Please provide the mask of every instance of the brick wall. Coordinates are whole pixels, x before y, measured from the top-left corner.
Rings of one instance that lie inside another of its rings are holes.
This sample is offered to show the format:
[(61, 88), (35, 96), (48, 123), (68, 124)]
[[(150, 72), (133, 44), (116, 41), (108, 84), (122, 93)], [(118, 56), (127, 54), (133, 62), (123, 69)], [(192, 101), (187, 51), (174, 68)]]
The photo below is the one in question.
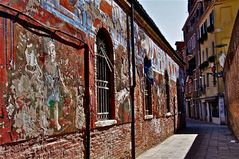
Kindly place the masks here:
[(158, 144), (164, 140), (168, 137), (173, 134), (173, 119), (171, 118), (159, 118), (157, 119), (147, 120), (137, 123), (136, 124), (136, 148), (137, 146), (136, 153), (138, 155), (148, 149)]
[[(83, 133), (75, 133), (62, 136), (47, 138), (39, 138), (0, 146), (0, 159), (10, 158), (13, 159), (36, 158), (60, 158), (69, 159), (84, 158), (84, 154)], [(131, 137), (130, 133), (131, 129), (131, 124), (122, 124), (124, 125), (115, 126), (108, 128), (96, 129), (91, 132), (91, 159), (103, 159), (107, 158), (116, 159), (126, 159), (131, 157)], [(142, 122), (136, 121), (136, 156), (148, 149), (161, 142), (173, 133), (173, 121), (172, 117), (170, 118), (161, 118), (143, 121)]]
[(229, 124), (237, 138), (239, 139), (239, 89), (239, 78), (238, 73), (239, 67), (238, 69), (239, 59), (239, 14), (237, 14), (237, 17), (234, 26), (231, 39), (225, 64), (224, 72), (225, 92), (225, 96), (228, 113)]
[(91, 158), (98, 159), (110, 158), (113, 159), (125, 159), (130, 158), (131, 154), (131, 148), (130, 150), (131, 144), (131, 135), (130, 128), (131, 124), (125, 124), (121, 125), (108, 128), (95, 129), (91, 134)]
[[(19, 22), (13, 23), (11, 18), (4, 18), (0, 18), (0, 39), (7, 43), (0, 46), (0, 50), (5, 53), (0, 55), (0, 69), (0, 81), (0, 125), (0, 158), (70, 158), (84, 158), (85, 136), (85, 114), (83, 102), (84, 82), (84, 55), (84, 50), (74, 48), (70, 43), (79, 44), (74, 39), (64, 37), (67, 41), (51, 38), (46, 38), (26, 29)], [(129, 39), (127, 35), (128, 29), (126, 23), (128, 16), (114, 1), (113, 6), (106, 1), (100, 1), (102, 4), (88, 3), (73, 5), (76, 1), (67, 2), (54, 0), (50, 1), (41, 1), (40, 5), (37, 1), (29, 0), (24, 3), (17, 1), (4, 0), (2, 3), (31, 15), (47, 26), (59, 29), (86, 41), (90, 48), (90, 87), (91, 99), (90, 103), (91, 123), (91, 157), (96, 159), (105, 158), (126, 159), (131, 157), (131, 113), (129, 89), (128, 55), (127, 44)], [(136, 150), (137, 155), (161, 142), (174, 132), (174, 118), (173, 109), (177, 107), (177, 91), (176, 84), (178, 65), (166, 52), (148, 36), (143, 27), (137, 24), (137, 43), (137, 85), (135, 90)], [(115, 55), (114, 81), (115, 85), (115, 120), (116, 124), (100, 127), (95, 124), (97, 117), (96, 93), (94, 84), (95, 42), (97, 31), (103, 27), (111, 39)], [(145, 107), (144, 103), (145, 85), (144, 59), (145, 55), (149, 57), (156, 71), (152, 73), (152, 105), (152, 113), (149, 119), (145, 117)], [(170, 105), (171, 115), (167, 116), (166, 97), (164, 73), (167, 69), (170, 77)], [(55, 91), (62, 94), (56, 101), (51, 94), (51, 86), (48, 81), (58, 79), (59, 89)], [(58, 73), (50, 68), (50, 62), (62, 77), (45, 78), (48, 72), (50, 77)], [(86, 7), (89, 14), (82, 19), (78, 14), (84, 13)], [(48, 56), (53, 47), (55, 55)], [(82, 9), (82, 12), (75, 12), (75, 9)], [(60, 110), (55, 111), (56, 103)], [(52, 63), (51, 57), (56, 56)], [(99, 8), (103, 12), (98, 12)], [(88, 33), (93, 35), (88, 37)], [(56, 118), (55, 113), (59, 113)], [(176, 126), (178, 121), (176, 116)]]
[(239, 85), (238, 67), (239, 59), (239, 50), (238, 48), (235, 52), (235, 54), (233, 60), (232, 59), (229, 69), (228, 67), (223, 71), (227, 72), (225, 77), (226, 95), (226, 103), (228, 107), (228, 115), (230, 127), (231, 127), (238, 139), (239, 139), (239, 98), (239, 89), (238, 91)]
[(9, 158), (13, 159), (34, 158), (62, 158), (69, 159), (80, 158), (84, 158), (84, 149), (83, 142), (82, 133), (76, 133), (58, 137), (53, 137), (45, 139), (41, 137), (36, 139), (33, 139), (16, 143), (9, 144), (1, 146), (0, 147), (0, 158), (3, 159)]
[[(157, 98), (153, 98), (152, 104), (153, 106), (153, 116), (155, 116), (151, 119), (145, 119), (144, 115), (144, 111), (143, 98), (139, 98), (143, 95), (140, 92), (140, 86), (138, 81), (135, 93), (136, 94), (135, 98), (136, 102), (135, 104), (136, 108), (136, 137), (135, 135), (136, 139), (135, 138), (136, 144), (136, 154), (138, 155), (144, 151), (158, 144), (168, 137), (174, 133), (174, 124), (173, 109), (172, 94), (170, 94), (171, 99), (170, 100), (170, 108), (172, 115), (173, 116), (166, 117), (167, 109), (165, 102), (166, 104), (166, 99), (162, 100), (163, 104), (162, 106), (158, 107), (157, 102)], [(172, 80), (170, 86), (171, 91), (172, 93), (175, 88), (176, 90), (176, 85)], [(176, 120), (175, 127), (177, 130), (177, 120), (178, 122), (177, 115), (176, 116)], [(178, 113), (176, 109), (176, 114), (177, 114)]]

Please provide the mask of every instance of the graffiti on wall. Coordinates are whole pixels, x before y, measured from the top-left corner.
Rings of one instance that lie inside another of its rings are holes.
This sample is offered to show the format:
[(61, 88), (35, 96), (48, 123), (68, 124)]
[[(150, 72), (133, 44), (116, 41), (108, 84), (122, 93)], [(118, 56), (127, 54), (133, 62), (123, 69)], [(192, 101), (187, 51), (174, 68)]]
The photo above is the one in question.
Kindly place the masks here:
[[(12, 69), (8, 71), (8, 81), (7, 86), (9, 91), (5, 94), (6, 98), (6, 106), (7, 118), (11, 120), (12, 132), (16, 132), (20, 139), (25, 139), (35, 137), (39, 135), (52, 135), (70, 132), (83, 128), (85, 122), (84, 118), (83, 98), (84, 82), (83, 55), (77, 50), (62, 44), (56, 40), (37, 36), (16, 25), (14, 31), (14, 51), (16, 55), (15, 65)], [(44, 23), (50, 25), (65, 26), (66, 23), (80, 30), (84, 33), (86, 42), (91, 40), (90, 51), (94, 56), (94, 38), (99, 28), (105, 27), (111, 35), (115, 57), (114, 61), (115, 67), (114, 78), (115, 76), (115, 99), (116, 117), (118, 122), (122, 123), (130, 121), (131, 117), (131, 108), (129, 88), (129, 64), (127, 46), (127, 15), (113, 0), (72, 0), (68, 1), (62, 0), (40, 0), (34, 2), (35, 11), (41, 8), (40, 14), (50, 15), (58, 18), (57, 20), (45, 19)], [(137, 74), (137, 80), (140, 84), (139, 98), (141, 102), (138, 104), (143, 104), (145, 68), (144, 67), (146, 56), (150, 62), (150, 77), (152, 77), (152, 89), (155, 100), (154, 104), (158, 112), (165, 104), (165, 90), (164, 71), (168, 70), (170, 78), (175, 82), (178, 75), (178, 66), (161, 48), (156, 45), (142, 29), (135, 23), (135, 30)], [(92, 58), (90, 69), (94, 73), (94, 63)], [(93, 92), (95, 88), (91, 87), (91, 95), (94, 96)], [(25, 5), (31, 7), (30, 1)], [(92, 97), (91, 105), (95, 103)], [(91, 108), (93, 115), (95, 110)], [(93, 78), (90, 83), (94, 83)], [(175, 92), (171, 95), (174, 96)]]
[[(136, 36), (135, 35), (136, 47), (136, 60), (137, 76), (139, 77), (140, 81), (141, 98), (144, 98), (145, 81), (145, 77), (150, 78), (152, 86), (152, 91), (154, 103), (155, 110), (154, 114), (158, 115), (162, 114), (162, 109), (165, 109), (166, 101), (166, 94), (164, 74), (165, 70), (169, 71), (169, 76), (171, 80), (169, 83), (170, 87), (171, 88), (175, 88), (172, 90), (176, 89), (175, 83), (179, 75), (179, 67), (166, 52), (165, 52), (156, 44), (148, 36), (137, 24), (135, 24)], [(174, 97), (177, 93), (175, 91), (171, 91), (170, 97)], [(150, 64), (150, 68), (149, 68), (145, 66), (149, 64), (148, 63)], [(151, 62), (145, 62), (145, 58), (146, 59)], [(174, 98), (170, 98), (171, 102), (170, 102), (172, 106), (172, 99)], [(146, 70), (149, 69), (149, 71)], [(144, 68), (146, 67), (147, 69)]]
[(136, 42), (136, 62), (138, 66), (143, 65), (144, 63), (144, 58), (147, 57), (152, 61), (152, 65), (154, 72), (156, 72), (163, 75), (165, 70), (168, 70), (170, 78), (175, 81), (179, 74), (178, 71), (179, 71), (179, 67), (166, 52), (165, 52), (148, 37), (144, 30), (140, 28), (136, 25), (135, 27), (136, 31), (136, 37), (137, 35)]
[(74, 26), (84, 31), (88, 31), (91, 29), (92, 25), (92, 17), (90, 13), (88, 12), (87, 11), (87, 7), (88, 9), (91, 3), (88, 1), (81, 0), (73, 1), (52, 0), (40, 0), (40, 3), (42, 7), (57, 17)]
[(8, 92), (5, 94), (7, 102), (6, 109), (8, 119), (12, 121), (12, 131), (18, 134), (18, 140), (32, 138), (42, 135), (52, 135), (75, 131), (83, 128), (85, 121), (83, 103), (83, 89), (84, 87), (82, 81), (83, 71), (81, 70), (83, 66), (82, 56), (79, 51), (71, 47), (62, 44), (52, 39), (38, 36), (24, 29), (18, 25), (15, 25), (14, 32), (14, 42), (16, 45), (14, 49), (15, 54), (16, 54), (15, 67), (9, 70), (8, 71)]
[(41, 0), (41, 6), (48, 11), (59, 18), (80, 29), (94, 37), (96, 35), (99, 28), (102, 27), (102, 23), (107, 24), (107, 28), (111, 35), (114, 46), (116, 58), (116, 69), (115, 73), (116, 79), (116, 112), (117, 120), (120, 122), (125, 122), (129, 121), (130, 117), (130, 107), (129, 90), (127, 82), (129, 82), (128, 77), (128, 71), (127, 45), (127, 25), (126, 14), (114, 1), (108, 0), (95, 0), (97, 1), (81, 0), (67, 1), (59, 0), (61, 1), (53, 0), (48, 1), (44, 0)]
[(126, 48), (127, 44), (127, 17), (125, 12), (114, 2), (113, 5), (112, 16), (113, 26), (114, 26), (111, 30), (112, 39), (114, 39), (115, 47), (116, 47), (120, 44)]
[(96, 32), (102, 25), (102, 23), (107, 24), (110, 32), (115, 45), (117, 46), (120, 44), (126, 47), (127, 41), (127, 25), (126, 14), (114, 1), (104, 0), (97, 0), (93, 1), (85, 0), (75, 0), (71, 1), (57, 0), (41, 0), (40, 2), (42, 7), (57, 17), (79, 29), (94, 36), (93, 34), (96, 34)]
[(129, 122), (131, 119), (131, 107), (130, 100), (129, 71), (129, 64), (127, 46), (127, 22), (126, 18), (127, 18), (126, 14), (114, 1), (112, 11), (112, 18), (113, 26), (114, 26), (111, 30), (111, 36), (114, 43), (115, 52), (115, 69), (116, 67), (115, 73), (116, 81), (115, 79), (116, 85), (116, 107), (117, 119), (120, 123)]
[(115, 64), (116, 68), (116, 99), (118, 103), (118, 111), (118, 117), (119, 121), (124, 122), (126, 122), (130, 120), (131, 116), (131, 111), (129, 87), (129, 81), (128, 79), (129, 71), (127, 56), (128, 56), (126, 51), (124, 47), (120, 45), (115, 51), (116, 55), (116, 60)]

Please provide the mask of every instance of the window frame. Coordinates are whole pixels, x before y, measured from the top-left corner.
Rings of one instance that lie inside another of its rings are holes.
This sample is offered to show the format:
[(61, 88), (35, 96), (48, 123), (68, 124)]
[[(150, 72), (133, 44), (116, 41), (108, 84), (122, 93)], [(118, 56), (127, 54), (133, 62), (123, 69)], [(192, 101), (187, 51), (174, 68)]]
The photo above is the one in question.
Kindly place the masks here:
[(207, 87), (210, 87), (210, 75), (211, 74), (207, 73)]
[[(96, 119), (97, 121), (96, 126), (98, 122), (98, 125), (102, 126), (102, 120), (103, 121), (108, 121), (114, 119), (115, 119), (115, 100), (114, 79), (114, 63), (113, 46), (112, 41), (110, 35), (106, 29), (104, 28), (100, 28), (96, 36), (95, 51), (96, 52), (95, 57), (95, 78), (96, 108)], [(106, 79), (105, 85), (104, 86), (102, 85), (101, 87), (100, 83), (104, 83), (104, 79), (101, 79), (99, 74), (103, 74)], [(104, 72), (103, 67), (99, 67), (104, 65), (102, 64), (105, 63), (104, 67), (106, 67), (106, 72)], [(108, 89), (108, 93), (103, 93), (104, 91), (101, 92), (100, 90), (104, 90)], [(102, 104), (102, 100), (105, 100), (106, 105)], [(101, 61), (101, 66), (99, 63), (99, 59), (103, 59)], [(105, 50), (104, 54), (101, 49), (104, 49)], [(110, 123), (106, 123), (107, 126)], [(103, 46), (98, 46), (100, 45), (105, 45)], [(101, 54), (99, 53), (100, 51), (101, 50)], [(111, 123), (115, 123), (115, 120), (114, 122)], [(105, 125), (105, 124), (103, 124), (104, 127)], [(105, 114), (108, 113), (108, 115)]]
[(165, 70), (165, 82), (166, 96), (166, 108), (167, 112), (170, 112), (171, 111), (170, 106), (170, 90), (169, 92), (170, 88), (169, 83), (169, 77), (168, 72), (169, 71)]
[(145, 116), (150, 115), (152, 115), (152, 93), (151, 91), (152, 89), (150, 81), (148, 80), (146, 76), (145, 77), (145, 81), (144, 96), (144, 108)]

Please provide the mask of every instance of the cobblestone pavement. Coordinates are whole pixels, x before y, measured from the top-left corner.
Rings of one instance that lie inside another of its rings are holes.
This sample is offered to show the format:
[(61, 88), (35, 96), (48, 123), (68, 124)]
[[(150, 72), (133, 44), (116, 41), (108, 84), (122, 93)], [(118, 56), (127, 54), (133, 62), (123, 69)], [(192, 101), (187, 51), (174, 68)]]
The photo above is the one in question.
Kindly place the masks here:
[(239, 159), (239, 144), (227, 126), (223, 125), (218, 125), (190, 119), (187, 122), (187, 128), (181, 131), (180, 133), (173, 135), (160, 144), (149, 150), (140, 155), (137, 159), (184, 159), (182, 158), (191, 159)]

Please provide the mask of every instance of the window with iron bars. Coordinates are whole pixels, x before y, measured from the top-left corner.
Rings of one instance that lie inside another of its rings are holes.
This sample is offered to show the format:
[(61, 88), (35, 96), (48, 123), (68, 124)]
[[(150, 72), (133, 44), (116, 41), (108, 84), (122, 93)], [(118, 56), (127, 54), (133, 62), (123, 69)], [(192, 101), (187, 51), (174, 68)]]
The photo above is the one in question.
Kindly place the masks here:
[[(167, 70), (165, 70), (165, 78), (164, 76), (165, 80), (166, 96), (166, 106), (167, 112), (170, 112), (170, 93), (169, 80), (169, 76)], [(192, 91), (192, 86), (191, 89)]]
[(110, 85), (111, 81), (110, 74), (113, 73), (113, 65), (110, 58), (109, 57), (109, 53), (107, 44), (106, 40), (100, 37), (97, 37), (96, 46), (97, 44), (96, 63), (96, 77), (97, 97), (97, 120), (106, 120), (111, 118), (111, 114), (110, 99), (110, 92), (111, 94), (110, 87), (111, 89)]
[(145, 77), (145, 95), (144, 93), (145, 99), (145, 115), (152, 115), (152, 105), (151, 90), (151, 84), (149, 80), (148, 81), (147, 77)]

